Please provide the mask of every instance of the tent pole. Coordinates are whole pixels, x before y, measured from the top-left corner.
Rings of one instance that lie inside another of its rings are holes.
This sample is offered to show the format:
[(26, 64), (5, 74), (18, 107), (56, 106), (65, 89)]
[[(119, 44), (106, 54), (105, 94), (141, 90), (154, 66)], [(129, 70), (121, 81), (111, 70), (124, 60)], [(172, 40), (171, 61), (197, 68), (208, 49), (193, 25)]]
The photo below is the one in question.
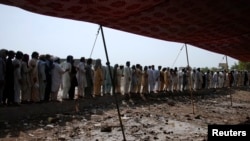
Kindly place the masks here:
[[(191, 71), (192, 70), (189, 70), (190, 72), (189, 71), (190, 75), (189, 80), (190, 84), (189, 82), (190, 86), (190, 89), (191, 101), (193, 109), (193, 114), (195, 114), (194, 111), (194, 107), (193, 96), (192, 87), (192, 83), (191, 78), (192, 80)], [(190, 68), (188, 55), (187, 44), (185, 43), (186, 52), (187, 62), (188, 66), (188, 70)]]
[(227, 55), (225, 56), (226, 60), (226, 69), (228, 72), (228, 64)]
[[(233, 105), (232, 100), (232, 94), (230, 90), (230, 87), (229, 90), (231, 103), (231, 107)], [(226, 69), (228, 72), (228, 64), (227, 55), (225, 56), (226, 58)]]
[(120, 111), (118, 103), (117, 96), (115, 92), (115, 83), (114, 83), (111, 71), (110, 64), (109, 60), (108, 55), (107, 49), (105, 41), (103, 29), (101, 24), (100, 26), (101, 31), (104, 47), (105, 53), (106, 55), (107, 63), (109, 71), (110, 77), (112, 81), (112, 85), (113, 87), (112, 91), (115, 98), (116, 106), (118, 114), (118, 116), (119, 120), (123, 135), (123, 141), (126, 141), (126, 139), (123, 126), (122, 122), (121, 117)]

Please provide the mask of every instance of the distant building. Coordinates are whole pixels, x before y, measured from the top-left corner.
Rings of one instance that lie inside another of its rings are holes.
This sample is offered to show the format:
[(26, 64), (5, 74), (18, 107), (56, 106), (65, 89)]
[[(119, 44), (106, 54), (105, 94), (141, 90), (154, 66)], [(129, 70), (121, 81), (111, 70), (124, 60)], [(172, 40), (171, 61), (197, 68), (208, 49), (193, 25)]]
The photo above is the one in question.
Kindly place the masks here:
[(227, 69), (228, 68), (227, 63), (219, 63), (219, 68), (223, 69)]

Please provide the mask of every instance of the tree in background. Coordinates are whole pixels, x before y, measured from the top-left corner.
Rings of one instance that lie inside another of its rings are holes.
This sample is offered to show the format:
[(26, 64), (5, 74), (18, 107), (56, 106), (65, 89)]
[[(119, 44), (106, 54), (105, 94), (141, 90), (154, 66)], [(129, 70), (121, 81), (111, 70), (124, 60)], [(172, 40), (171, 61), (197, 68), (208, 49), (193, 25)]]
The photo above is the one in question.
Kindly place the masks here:
[(214, 72), (222, 70), (225, 70), (221, 68), (211, 67), (213, 68), (204, 67), (206, 68), (201, 68), (202, 73), (203, 72), (207, 72), (209, 70)]
[(238, 64), (235, 63), (232, 67), (231, 65), (231, 69), (243, 70), (247, 70), (250, 71), (250, 62), (246, 62), (238, 61)]
[(242, 70), (248, 70), (249, 72), (250, 68), (250, 62), (243, 62), (239, 61), (239, 69)]
[(203, 72), (208, 72), (206, 71), (211, 70), (207, 67), (203, 68), (201, 68), (202, 73)]
[(230, 69), (232, 70), (237, 69), (238, 71), (239, 65), (236, 63), (233, 64), (235, 65), (232, 65)]
[[(233, 63), (235, 64), (231, 66), (229, 70), (243, 70), (243, 71), (245, 70), (250, 71), (250, 62), (246, 62), (238, 61), (238, 63)], [(206, 72), (209, 70), (214, 72), (222, 70), (225, 70), (226, 68), (222, 66), (217, 67), (219, 68), (215, 67), (209, 68), (207, 67), (201, 68), (201, 71)]]

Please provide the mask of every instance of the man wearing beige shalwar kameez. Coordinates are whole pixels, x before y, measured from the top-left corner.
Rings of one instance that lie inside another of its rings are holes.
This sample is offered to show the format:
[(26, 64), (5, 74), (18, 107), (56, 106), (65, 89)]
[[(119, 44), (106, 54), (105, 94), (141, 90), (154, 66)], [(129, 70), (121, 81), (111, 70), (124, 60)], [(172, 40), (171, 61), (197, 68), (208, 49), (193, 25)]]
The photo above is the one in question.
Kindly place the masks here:
[(31, 56), (32, 57), (30, 61), (29, 62), (29, 66), (31, 70), (30, 71), (31, 87), (31, 101), (34, 102), (38, 102), (40, 100), (39, 95), (39, 89), (38, 74), (37, 65), (38, 67), (38, 60), (39, 54), (37, 52), (33, 52)]
[(103, 79), (102, 68), (101, 60), (99, 59), (97, 59), (94, 67), (94, 90), (93, 94), (95, 94), (92, 96), (96, 97), (97, 96), (101, 96), (101, 87), (103, 83)]
[(32, 68), (28, 67), (29, 56), (28, 54), (24, 54), (22, 61), (21, 70), (21, 77), (22, 81), (21, 90), (22, 99), (22, 103), (26, 103), (30, 101), (31, 99), (31, 84), (30, 73), (31, 69)]

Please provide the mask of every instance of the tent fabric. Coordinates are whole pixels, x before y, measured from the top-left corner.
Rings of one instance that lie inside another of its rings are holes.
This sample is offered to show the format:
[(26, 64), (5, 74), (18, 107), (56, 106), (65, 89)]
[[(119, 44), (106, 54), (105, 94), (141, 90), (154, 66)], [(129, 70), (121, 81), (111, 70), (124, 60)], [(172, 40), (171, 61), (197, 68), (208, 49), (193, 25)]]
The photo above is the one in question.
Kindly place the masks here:
[(186, 43), (203, 49), (218, 53), (227, 55), (236, 59), (243, 61), (250, 61), (250, 20), (249, 16), (250, 10), (250, 0), (58, 0), (54, 1), (50, 0), (0, 0), (0, 3), (21, 8), (32, 12), (50, 16), (58, 17), (94, 23), (111, 28), (136, 34), (163, 40)]

